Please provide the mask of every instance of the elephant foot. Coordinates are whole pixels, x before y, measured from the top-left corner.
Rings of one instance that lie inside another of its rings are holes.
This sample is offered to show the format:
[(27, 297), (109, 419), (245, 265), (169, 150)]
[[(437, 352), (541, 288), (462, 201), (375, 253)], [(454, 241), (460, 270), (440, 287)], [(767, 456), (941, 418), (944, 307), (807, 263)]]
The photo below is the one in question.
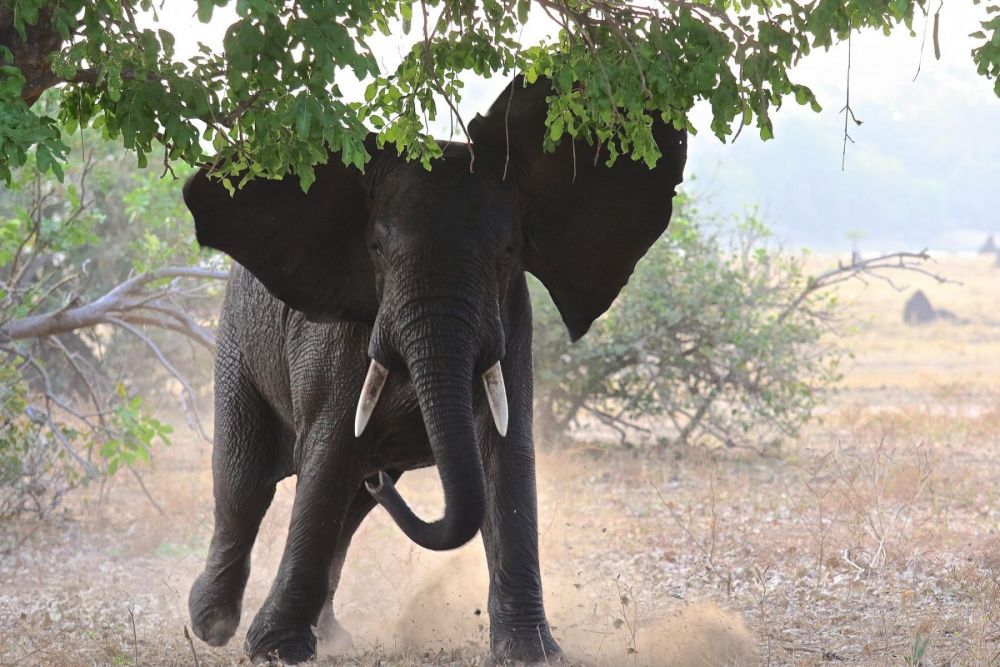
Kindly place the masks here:
[(245, 644), (245, 650), (253, 665), (284, 664), (296, 664), (310, 661), (316, 657), (317, 639), (311, 626), (298, 627), (280, 619), (262, 608), (258, 613), (248, 631)]
[(218, 647), (225, 645), (233, 636), (240, 622), (242, 599), (242, 586), (224, 586), (218, 579), (203, 572), (194, 582), (189, 595), (189, 610), (193, 632), (197, 637), (211, 646)]
[(315, 629), (315, 634), (325, 653), (334, 654), (344, 652), (353, 647), (353, 637), (336, 618), (331, 608), (327, 605), (322, 613)]
[(534, 665), (557, 664), (564, 662), (564, 655), (548, 629), (547, 625), (535, 627), (529, 630), (521, 630), (491, 629), (491, 654), (497, 665)]

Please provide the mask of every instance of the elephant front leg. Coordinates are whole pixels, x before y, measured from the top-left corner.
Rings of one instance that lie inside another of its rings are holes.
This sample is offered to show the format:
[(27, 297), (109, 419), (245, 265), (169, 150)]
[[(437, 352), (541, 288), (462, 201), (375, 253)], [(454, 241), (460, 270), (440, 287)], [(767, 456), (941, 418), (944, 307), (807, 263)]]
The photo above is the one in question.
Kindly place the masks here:
[[(203, 571), (193, 583), (189, 596), (189, 610), (194, 634), (211, 646), (221, 646), (228, 642), (239, 625), (244, 591), (250, 572), (250, 555), (261, 522), (272, 500), (277, 480), (284, 476), (280, 453), (283, 440), (288, 438), (275, 417), (249, 384), (233, 372), (220, 378), (215, 421), (216, 431), (213, 459), (215, 510), (214, 532)], [(220, 365), (226, 365), (220, 352)]]
[[(342, 571), (353, 536), (365, 518), (376, 505), (374, 498), (362, 485), (357, 491), (346, 514), (336, 545), (329, 572), (329, 591), (317, 625), (316, 636), (328, 651), (340, 652), (352, 646), (352, 636), (337, 620), (334, 609), (334, 599), (340, 582)], [(394, 482), (398, 481), (402, 475), (401, 471), (387, 471)]]
[(326, 439), (319, 447), (311, 446), (309, 450), (328, 449), (317, 456), (321, 461), (305, 462), (301, 465), (286, 544), (277, 575), (267, 598), (255, 617), (247, 634), (245, 649), (254, 664), (264, 663), (276, 658), (287, 664), (305, 662), (315, 657), (317, 640), (314, 630), (329, 595), (329, 574), (349, 504), (360, 482), (352, 466), (339, 451), (343, 449)]
[(492, 656), (498, 663), (515, 662), (539, 663), (555, 661), (563, 654), (551, 634), (544, 610), (539, 562), (534, 453), (530, 435), (524, 424), (512, 425), (511, 432), (504, 439), (494, 432), (486, 438), (484, 462), (487, 481), (488, 509), (482, 531), (490, 575), (488, 608), (490, 616), (490, 639)]

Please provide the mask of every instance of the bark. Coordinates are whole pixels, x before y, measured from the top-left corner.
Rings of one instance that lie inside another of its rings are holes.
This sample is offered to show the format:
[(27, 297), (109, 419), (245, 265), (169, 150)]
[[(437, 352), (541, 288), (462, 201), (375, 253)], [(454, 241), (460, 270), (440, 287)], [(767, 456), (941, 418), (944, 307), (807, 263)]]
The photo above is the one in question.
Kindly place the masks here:
[(29, 105), (33, 104), (44, 91), (58, 82), (50, 67), (49, 56), (61, 49), (62, 39), (51, 25), (51, 10), (46, 8), (40, 10), (37, 24), (25, 26), (26, 39), (22, 40), (14, 26), (14, 3), (3, 2), (0, 6), (0, 45), (10, 50), (15, 58), (13, 64), (19, 68), (26, 78), (26, 84), (22, 90), (21, 98)]

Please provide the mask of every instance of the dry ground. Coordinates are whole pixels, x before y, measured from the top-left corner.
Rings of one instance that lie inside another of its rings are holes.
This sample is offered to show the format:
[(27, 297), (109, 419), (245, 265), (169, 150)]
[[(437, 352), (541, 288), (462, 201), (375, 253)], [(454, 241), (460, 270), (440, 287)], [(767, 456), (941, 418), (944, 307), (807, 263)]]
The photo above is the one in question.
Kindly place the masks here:
[[(906, 296), (879, 282), (846, 286), (842, 293), (854, 330), (847, 341), (855, 353), (838, 394), (814, 426), (778, 458), (714, 452), (660, 452), (641, 455), (591, 443), (540, 457), (540, 496), (543, 575), (553, 631), (573, 661), (589, 665), (707, 665), (746, 660), (746, 640), (755, 645), (759, 665), (1000, 665), (1000, 504), (995, 480), (1000, 476), (1000, 315), (995, 314), (1000, 274), (985, 257), (943, 259), (935, 269), (964, 285), (940, 285), (903, 274), (896, 281), (924, 289), (934, 305), (950, 309), (970, 323), (908, 328), (899, 321)], [(200, 567), (211, 529), (209, 446), (179, 431), (174, 447), (162, 450), (144, 479), (167, 511), (160, 516), (125, 477), (81, 493), (63, 515), (43, 521), (8, 522), (0, 533), (0, 665), (189, 665), (195, 660), (184, 634), (187, 589)], [(325, 664), (482, 664), (487, 643), (484, 563), (478, 542), (455, 553), (435, 554), (413, 548), (377, 510), (356, 538), (337, 601), (341, 619), (355, 634), (355, 648)], [(241, 628), (231, 645), (220, 650), (192, 642), (202, 665), (238, 664), (245, 627), (266, 593), (280, 556), (294, 487), (283, 483), (259, 538)], [(405, 476), (402, 491), (427, 514), (441, 503), (433, 473)]]

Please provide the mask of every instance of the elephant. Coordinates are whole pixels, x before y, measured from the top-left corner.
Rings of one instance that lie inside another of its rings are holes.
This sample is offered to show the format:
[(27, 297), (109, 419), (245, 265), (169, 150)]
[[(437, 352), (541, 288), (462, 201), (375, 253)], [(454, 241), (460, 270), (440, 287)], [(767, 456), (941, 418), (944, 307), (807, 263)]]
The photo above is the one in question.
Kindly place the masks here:
[[(217, 333), (213, 462), (214, 530), (203, 570), (192, 585), (188, 604), (195, 635), (214, 647), (229, 642), (239, 624), (253, 543), (278, 481), (295, 474), (297, 483), (285, 549), (273, 585), (248, 630), (244, 647), (252, 662), (302, 662), (315, 656), (318, 637), (344, 633), (333, 612), (333, 598), (352, 536), (377, 503), (414, 543), (431, 550), (454, 549), (482, 533), (489, 571), (490, 652), (496, 663), (549, 661), (562, 654), (546, 620), (540, 577), (532, 416), (531, 309), (525, 271), (544, 283), (574, 341), (608, 308), (649, 246), (665, 231), (686, 160), (686, 132), (656, 117), (651, 129), (662, 155), (654, 167), (622, 157), (608, 167), (607, 147), (580, 139), (563, 141), (550, 153), (542, 149), (551, 83), (543, 78), (529, 84), (518, 74), (488, 110), (468, 124), (470, 144), (446, 143), (429, 170), (368, 139), (371, 160), (363, 170), (346, 165), (335, 151), (316, 170), (316, 182), (304, 193), (297, 177), (252, 180), (231, 195), (206, 167), (189, 178), (182, 191), (201, 245), (221, 250), (234, 259)], [(403, 472), (436, 464), (445, 498), (443, 516), (431, 522), (416, 516), (394, 486)]]

